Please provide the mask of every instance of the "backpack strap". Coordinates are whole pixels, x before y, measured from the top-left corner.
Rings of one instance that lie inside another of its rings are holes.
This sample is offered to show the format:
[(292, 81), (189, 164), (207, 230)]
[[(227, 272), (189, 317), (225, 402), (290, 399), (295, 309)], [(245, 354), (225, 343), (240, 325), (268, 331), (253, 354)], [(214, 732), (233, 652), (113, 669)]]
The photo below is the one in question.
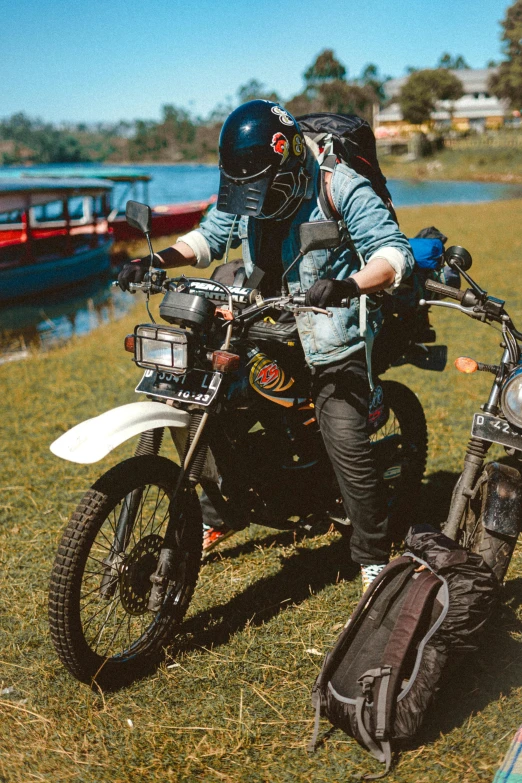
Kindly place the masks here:
[(338, 662), (338, 658), (344, 654), (347, 645), (356, 629), (358, 623), (382, 583), (403, 571), (400, 579), (404, 578), (404, 574), (410, 575), (412, 570), (417, 567), (409, 556), (400, 556), (387, 565), (373, 581), (358, 603), (333, 649), (325, 657), (321, 670), (313, 687), (312, 700), (315, 711), (314, 727), (312, 737), (307, 747), (308, 752), (313, 752), (316, 748), (322, 704), (322, 696), (323, 690)]
[[(382, 778), (386, 776), (390, 770), (392, 761), (391, 744), (389, 741), (383, 741), (378, 744), (373, 739), (366, 728), (364, 720), (364, 707), (366, 700), (365, 696), (359, 696), (356, 701), (356, 716), (357, 724), (361, 738), (372, 756), (382, 763), (385, 763), (385, 769), (382, 773), (374, 774), (367, 774), (362, 776), (362, 780), (374, 780)], [(382, 669), (377, 670), (371, 670), (364, 676), (369, 676), (373, 673), (377, 676), (382, 676)]]
[[(365, 265), (365, 261), (357, 249), (345, 221), (337, 210), (333, 201), (330, 185), (326, 178), (327, 171), (333, 175), (338, 160), (333, 151), (333, 144), (332, 151), (327, 153), (320, 168), (320, 177), (318, 199), (321, 210), (327, 219), (333, 219), (338, 222), (341, 232), (342, 242), (347, 244), (354, 255), (358, 258), (361, 270)], [(372, 349), (375, 335), (368, 321), (367, 306), (367, 295), (362, 294), (359, 301), (359, 324), (360, 334), (365, 344), (365, 353), (369, 385), (373, 394), (374, 388), (372, 366)]]
[[(322, 211), (326, 218), (330, 220), (333, 219), (339, 222), (343, 219), (334, 205), (329, 185), (326, 180), (326, 176), (327, 170), (321, 167), (318, 197), (319, 204)], [(344, 224), (343, 229), (347, 231)], [(348, 232), (348, 237), (350, 236)]]
[(401, 675), (404, 662), (419, 626), (425, 621), (424, 609), (441, 585), (441, 580), (432, 572), (427, 570), (421, 572), (410, 589), (402, 607), (399, 616), (391, 634), (383, 654), (383, 660), (391, 670), (389, 679), (380, 681), (374, 701), (375, 735), (377, 739), (386, 740), (395, 702), (395, 692)]
[(335, 646), (326, 657), (323, 667), (318, 679), (319, 687), (330, 679), (331, 674), (338, 664), (338, 658), (344, 655), (346, 646), (354, 633), (361, 618), (366, 612), (367, 608), (380, 588), (383, 582), (387, 582), (394, 576), (402, 571), (410, 573), (417, 567), (408, 556), (400, 556), (387, 565), (372, 582), (359, 601), (345, 627)]
[[(409, 591), (383, 654), (384, 665), (378, 669), (369, 670), (358, 678), (362, 693), (356, 700), (356, 713), (357, 725), (361, 738), (371, 754), (378, 760), (387, 765), (385, 771), (377, 776), (365, 776), (365, 780), (373, 780), (386, 775), (391, 767), (391, 748), (389, 734), (397, 687), (405, 659), (418, 628), (424, 620), (424, 609), (433, 594), (439, 590), (441, 581), (432, 571), (422, 571)], [(373, 712), (375, 729), (373, 738), (366, 727), (365, 718), (370, 708)]]

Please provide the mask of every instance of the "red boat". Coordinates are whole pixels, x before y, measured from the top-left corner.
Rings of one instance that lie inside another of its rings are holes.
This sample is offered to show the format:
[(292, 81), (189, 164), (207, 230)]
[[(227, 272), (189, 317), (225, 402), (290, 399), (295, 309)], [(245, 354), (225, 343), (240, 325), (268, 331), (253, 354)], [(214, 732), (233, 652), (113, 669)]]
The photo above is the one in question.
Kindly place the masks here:
[[(125, 218), (124, 211), (127, 198), (132, 198), (149, 203), (148, 186), (151, 176), (142, 170), (133, 168), (89, 165), (90, 166), (40, 166), (36, 169), (24, 172), (22, 176), (28, 178), (38, 176), (52, 178), (75, 177), (85, 177), (110, 180), (118, 186), (119, 192), (113, 194), (112, 209), (108, 217), (109, 226), (113, 231), (114, 241), (124, 241), (142, 238), (142, 234), (128, 225)], [(208, 199), (181, 203), (160, 205), (152, 207), (152, 229), (151, 233), (153, 237), (164, 236), (184, 232), (196, 227), (208, 208), (218, 199), (214, 195)]]
[(36, 179), (26, 180), (11, 178), (0, 179), (0, 304), (26, 297), (38, 297), (43, 293), (75, 284), (109, 271), (112, 237), (108, 230), (107, 217), (112, 183), (104, 180), (74, 179)]
[[(209, 199), (176, 204), (159, 205), (152, 208), (152, 228), (151, 233), (153, 237), (163, 236), (180, 233), (191, 229), (198, 225), (201, 219), (207, 210), (218, 198), (214, 195)], [(113, 230), (115, 241), (125, 240), (142, 239), (142, 234), (127, 223), (124, 215), (118, 215), (113, 218), (109, 218), (109, 225)]]

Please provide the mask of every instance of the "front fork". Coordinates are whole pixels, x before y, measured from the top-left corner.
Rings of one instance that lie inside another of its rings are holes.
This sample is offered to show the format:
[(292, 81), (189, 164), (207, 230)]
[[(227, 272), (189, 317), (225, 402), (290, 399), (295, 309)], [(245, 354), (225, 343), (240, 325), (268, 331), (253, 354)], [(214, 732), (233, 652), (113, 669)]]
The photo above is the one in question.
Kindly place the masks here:
[[(173, 577), (175, 564), (180, 570), (185, 566), (180, 554), (179, 540), (181, 532), (179, 522), (183, 518), (185, 493), (195, 487), (202, 475), (208, 451), (207, 437), (204, 431), (209, 415), (207, 411), (197, 410), (192, 413), (189, 428), (188, 435), (181, 461), (181, 468), (170, 505), (171, 510), (162, 548), (160, 552), (156, 570), (151, 576), (152, 588), (147, 607), (151, 612), (156, 613), (161, 609), (169, 584)], [(171, 512), (174, 502), (178, 507), (175, 513)]]
[[(114, 595), (118, 580), (118, 567), (121, 554), (126, 550), (141, 502), (143, 494), (143, 488), (138, 488), (129, 493), (124, 499), (117, 522), (115, 535), (108, 555), (103, 561), (105, 566), (100, 585), (100, 595), (106, 599), (110, 599)], [(135, 456), (152, 455), (158, 455), (163, 437), (163, 429), (159, 428), (141, 433), (139, 442), (135, 452)]]
[(483, 470), (484, 459), (490, 447), (490, 442), (473, 437), (469, 441), (464, 461), (464, 468), (455, 488), (447, 520), (443, 529), (444, 534), (452, 539), (457, 540), (460, 527), (470, 499), (473, 495), (476, 483)]

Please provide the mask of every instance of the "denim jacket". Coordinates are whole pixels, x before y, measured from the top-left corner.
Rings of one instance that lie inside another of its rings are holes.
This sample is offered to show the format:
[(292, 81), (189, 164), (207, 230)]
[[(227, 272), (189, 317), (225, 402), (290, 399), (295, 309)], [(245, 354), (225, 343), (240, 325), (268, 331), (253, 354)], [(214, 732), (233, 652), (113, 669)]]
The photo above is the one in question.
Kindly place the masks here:
[[(368, 181), (344, 164), (338, 164), (334, 170), (330, 187), (334, 205), (346, 223), (356, 249), (365, 264), (380, 248), (393, 247), (400, 251), (405, 259), (404, 277), (412, 272), (414, 262), (409, 243)], [(365, 345), (360, 308), (366, 304), (355, 299), (349, 308), (330, 308), (334, 317), (311, 313), (301, 313), (296, 318), (300, 337), (307, 361), (311, 366), (325, 365), (342, 360)], [(232, 229), (231, 247), (235, 248), (241, 245), (247, 276), (252, 273), (255, 263), (256, 233), (259, 229), (259, 221), (243, 215), (238, 220), (232, 215), (213, 208), (197, 230), (206, 239), (212, 259), (220, 259), (224, 254)], [(289, 291), (293, 294), (306, 291), (320, 278), (345, 279), (361, 269), (361, 261), (347, 246), (332, 250), (318, 250), (307, 253), (289, 273), (287, 278)], [(307, 194), (291, 223), (290, 230), (282, 245), (282, 263), (284, 269), (288, 268), (299, 252), (299, 227), (301, 223), (326, 219), (318, 203), (319, 159), (309, 148), (307, 158), (307, 164), (311, 177)], [(369, 333), (374, 335), (379, 330), (382, 320), (380, 309), (368, 300), (367, 322)]]

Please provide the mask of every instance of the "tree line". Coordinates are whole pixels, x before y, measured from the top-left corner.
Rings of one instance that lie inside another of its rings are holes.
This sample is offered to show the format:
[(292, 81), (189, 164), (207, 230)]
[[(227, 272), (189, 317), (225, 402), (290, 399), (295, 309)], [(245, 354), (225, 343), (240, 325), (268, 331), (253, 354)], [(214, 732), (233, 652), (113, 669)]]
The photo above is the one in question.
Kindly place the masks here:
[(4, 165), (25, 163), (130, 162), (148, 161), (152, 162), (213, 161), (217, 159), (219, 134), (223, 121), (235, 106), (258, 97), (279, 102), (294, 114), (322, 111), (344, 112), (361, 114), (371, 121), (374, 107), (381, 105), (385, 99), (383, 85), (388, 77), (382, 77), (376, 65), (368, 64), (359, 76), (349, 80), (345, 66), (338, 60), (331, 49), (324, 49), (304, 72), (304, 90), (284, 103), (279, 95), (257, 80), (252, 79), (238, 89), (236, 103), (217, 106), (206, 118), (194, 117), (186, 110), (171, 104), (162, 105), (160, 120), (136, 120), (132, 122), (101, 123), (91, 126), (82, 123), (57, 126), (19, 113), (0, 121), (0, 160)]
[[(179, 162), (188, 161), (215, 162), (217, 158), (219, 133), (224, 120), (235, 105), (219, 105), (205, 118), (195, 117), (184, 109), (166, 103), (161, 109), (160, 119), (88, 125), (84, 123), (56, 125), (19, 113), (0, 121), (0, 162), (5, 165), (25, 163), (126, 162)], [(324, 49), (303, 73), (303, 91), (286, 101), (257, 80), (252, 79), (238, 89), (235, 106), (258, 97), (282, 103), (294, 116), (314, 112), (356, 113), (371, 122), (376, 111), (386, 103), (385, 83), (392, 77), (382, 75), (377, 65), (369, 63), (358, 76), (349, 78), (346, 67), (337, 58), (332, 49)], [(469, 67), (463, 57), (444, 53), (433, 69), (406, 68), (409, 75), (398, 98), (404, 119), (413, 124), (425, 123), (439, 100), (454, 102), (462, 95), (462, 84), (455, 73)], [(513, 109), (522, 109), (522, 0), (514, 0), (501, 24), (504, 60), (497, 67), (490, 83), (491, 93), (507, 100)], [(487, 66), (497, 65), (490, 61)]]

